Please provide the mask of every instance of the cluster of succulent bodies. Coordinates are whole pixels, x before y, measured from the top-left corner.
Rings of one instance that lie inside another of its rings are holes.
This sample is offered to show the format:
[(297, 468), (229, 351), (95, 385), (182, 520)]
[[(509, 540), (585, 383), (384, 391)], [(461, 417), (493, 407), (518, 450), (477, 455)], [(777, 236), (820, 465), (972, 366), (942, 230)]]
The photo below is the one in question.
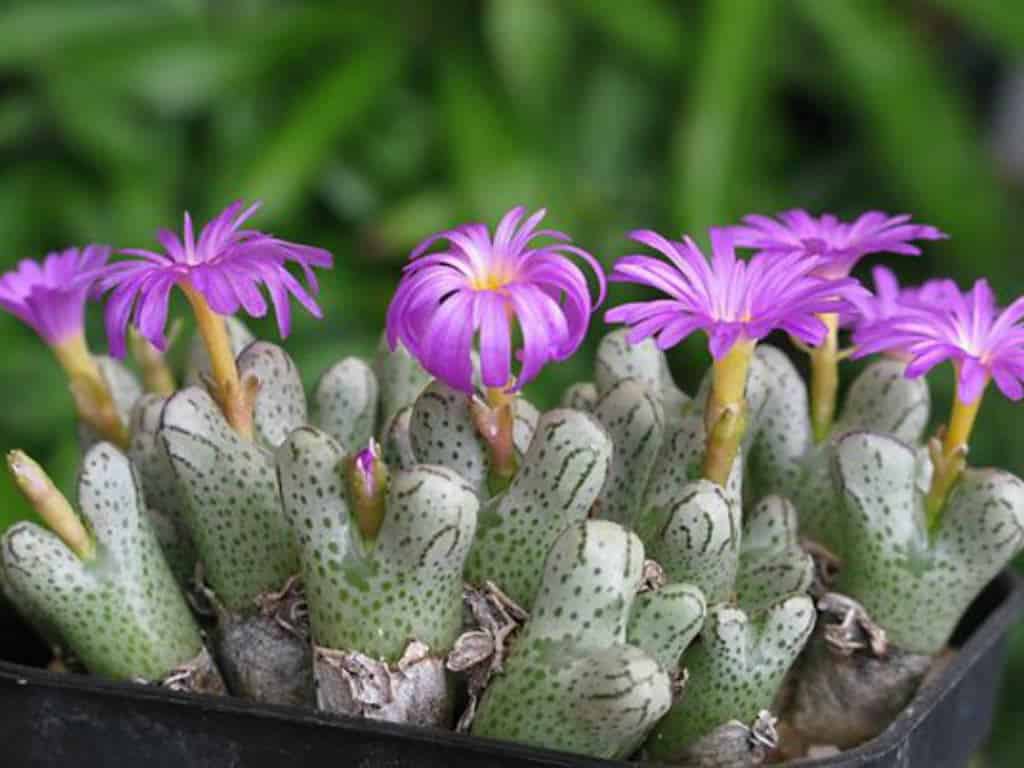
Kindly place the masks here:
[[(901, 291), (887, 271), (877, 271), (874, 295), (847, 274), (869, 252), (915, 253), (914, 240), (942, 237), (935, 229), (871, 212), (848, 224), (795, 211), (712, 232), (710, 261), (690, 238), (677, 243), (645, 230), (631, 236), (666, 257), (624, 256), (611, 279), (653, 286), (668, 297), (616, 306), (606, 318), (630, 327), (609, 332), (598, 347), (592, 380), (569, 387), (559, 408), (541, 413), (518, 391), (546, 365), (574, 354), (606, 289), (600, 265), (561, 232), (537, 229), (543, 215), (514, 210), (494, 230), (471, 224), (434, 235), (415, 251), (388, 312), (386, 337), (373, 363), (347, 357), (324, 372), (310, 397), (284, 349), (253, 338), (232, 313), (266, 314), (266, 288), (284, 336), (290, 327), (289, 294), (317, 315), (314, 267), (330, 266), (330, 254), (240, 227), (255, 209), (234, 205), (195, 236), (187, 216), (183, 238), (161, 233), (165, 252), (123, 251), (134, 258), (106, 265), (110, 249), (67, 250), (0, 279), (0, 304), (39, 330), (67, 371), (81, 422), (83, 460), (76, 510), (27, 455), (11, 453), (11, 472), (49, 529), (26, 521), (6, 531), (0, 551), (0, 583), (9, 598), (67, 660), (95, 674), (445, 728), (603, 757), (643, 756), (680, 765), (752, 766), (777, 749), (795, 756), (814, 744), (846, 748), (875, 735), (906, 705), (973, 598), (1024, 544), (1024, 482), (1003, 471), (967, 467), (967, 440), (988, 380), (1016, 399), (1024, 373), (1024, 303), (1000, 311), (984, 282), (965, 295), (947, 280)], [(177, 285), (189, 297), (199, 329), (183, 387), (177, 388), (163, 358), (168, 292)], [(714, 365), (698, 391), (688, 396), (672, 380), (664, 351), (698, 329), (708, 335)], [(115, 354), (132, 346), (140, 374), (87, 350), (81, 310), (94, 287), (110, 291), (106, 323)], [(954, 360), (959, 388), (948, 426), (929, 441), (930, 395), (920, 374), (944, 359)], [(811, 355), (810, 388), (781, 349), (758, 342), (774, 331), (786, 332)], [(860, 372), (837, 409), (838, 365), (843, 356), (885, 352)], [(597, 301), (574, 258), (596, 272)], [(838, 349), (840, 327), (853, 329), (853, 349)], [(286, 270), (290, 262), (305, 272), (305, 287)], [(737, 246), (757, 251), (749, 261), (735, 257)]]

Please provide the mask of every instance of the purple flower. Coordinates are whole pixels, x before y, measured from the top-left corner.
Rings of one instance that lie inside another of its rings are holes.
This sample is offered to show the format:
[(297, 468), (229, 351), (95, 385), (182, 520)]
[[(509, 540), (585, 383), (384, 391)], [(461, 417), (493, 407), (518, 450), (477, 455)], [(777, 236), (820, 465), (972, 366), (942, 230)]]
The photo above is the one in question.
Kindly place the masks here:
[(910, 223), (910, 215), (891, 216), (877, 211), (864, 213), (852, 222), (843, 222), (830, 213), (815, 217), (803, 210), (791, 210), (779, 214), (777, 219), (761, 215), (744, 216), (744, 225), (731, 227), (735, 243), (739, 247), (747, 247), (777, 255), (799, 254), (820, 259), (818, 274), (827, 277), (845, 277), (865, 254), (882, 252), (917, 255), (921, 250), (910, 242), (919, 239), (932, 240), (948, 238), (946, 234), (932, 226)]
[(83, 328), (85, 306), (98, 271), (104, 266), (111, 252), (110, 246), (90, 245), (81, 249), (73, 248), (48, 254), (41, 264), (27, 259), (20, 262), (15, 270), (5, 273), (0, 279), (0, 306), (30, 326), (50, 345), (56, 345), (81, 332)]
[[(1024, 315), (1024, 296), (1000, 312), (988, 282), (981, 278), (966, 295), (958, 291), (941, 303), (933, 302), (910, 312), (898, 313), (889, 319), (868, 325), (854, 332), (855, 358), (895, 349), (903, 350), (910, 359), (905, 374), (911, 378), (919, 377), (943, 361), (952, 360), (958, 375), (957, 398), (966, 404), (977, 401), (991, 377), (1008, 398), (1017, 400), (1024, 396), (1024, 327), (1020, 322)], [(930, 290), (948, 291), (948, 286), (936, 285)]]
[(626, 255), (615, 264), (610, 280), (651, 286), (667, 294), (670, 298), (624, 304), (606, 312), (606, 321), (633, 326), (627, 338), (633, 344), (653, 335), (662, 350), (673, 346), (698, 329), (708, 333), (713, 358), (722, 359), (737, 341), (761, 339), (778, 328), (811, 345), (820, 344), (828, 332), (818, 313), (848, 313), (847, 296), (860, 288), (855, 279), (828, 280), (814, 276), (820, 260), (795, 253), (772, 255), (760, 253), (748, 262), (736, 259), (731, 232), (727, 229), (711, 229), (712, 258), (710, 263), (689, 236), (681, 242), (668, 240), (651, 230), (632, 231), (631, 239), (655, 249), (667, 257), (670, 263), (644, 255)]
[(369, 498), (375, 495), (377, 488), (376, 465), (380, 458), (381, 452), (379, 444), (372, 437), (367, 446), (357, 452), (354, 458), (354, 466), (365, 496)]
[[(513, 335), (510, 324), (517, 319), (522, 348), (515, 351), (521, 365), (514, 381), (517, 390), (534, 378), (548, 361), (561, 361), (572, 355), (584, 338), (594, 306), (585, 275), (567, 256), (579, 256), (595, 270), (599, 286), (598, 305), (603, 299), (606, 286), (602, 269), (590, 254), (571, 244), (567, 234), (552, 230), (535, 228), (546, 213), (543, 209), (523, 220), (525, 208), (515, 207), (501, 219), (492, 238), (485, 224), (468, 224), (432, 235), (415, 248), (387, 312), (387, 339), (393, 349), (400, 340), (429, 373), (451, 386), (466, 393), (473, 393), (471, 348), (478, 333), (482, 381), (485, 387), (506, 387), (512, 378)], [(447, 241), (442, 250), (428, 253), (429, 248), (442, 241)], [(555, 242), (534, 243), (541, 237)]]
[[(130, 319), (136, 325), (140, 333), (159, 349), (164, 349), (169, 295), (173, 286), (180, 285), (200, 294), (217, 314), (230, 315), (243, 308), (250, 316), (263, 317), (269, 307), (259, 287), (266, 286), (275, 312), (281, 337), (287, 336), (291, 327), (290, 293), (315, 317), (321, 317), (320, 309), (312, 298), (319, 290), (311, 267), (332, 267), (332, 255), (323, 249), (287, 242), (257, 231), (239, 228), (261, 205), (256, 203), (243, 210), (241, 201), (236, 201), (202, 228), (198, 240), (194, 237), (191, 216), (185, 212), (183, 237), (163, 229), (156, 235), (165, 252), (126, 248), (119, 252), (139, 259), (111, 264), (102, 274), (101, 289), (113, 290), (106, 307), (106, 324), (112, 355), (124, 356), (126, 329)], [(300, 266), (307, 280), (308, 290), (285, 268), (289, 261)]]
[(894, 273), (886, 267), (876, 266), (872, 271), (875, 290), (873, 294), (867, 291), (852, 298), (856, 308), (856, 314), (852, 319), (853, 327), (862, 332), (874, 324), (889, 321), (898, 316), (921, 311), (930, 311), (934, 306), (948, 304), (961, 294), (954, 281), (947, 279), (932, 279), (918, 286), (907, 286), (901, 287)]

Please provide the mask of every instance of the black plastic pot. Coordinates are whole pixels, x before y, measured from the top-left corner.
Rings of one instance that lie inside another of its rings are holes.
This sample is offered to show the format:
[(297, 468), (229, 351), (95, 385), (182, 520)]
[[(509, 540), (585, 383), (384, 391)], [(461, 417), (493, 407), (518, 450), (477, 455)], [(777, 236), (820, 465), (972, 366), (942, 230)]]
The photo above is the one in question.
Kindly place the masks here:
[[(423, 729), (338, 718), (311, 711), (263, 706), (232, 699), (188, 696), (142, 686), (104, 682), (83, 676), (47, 672), (38, 666), (47, 662), (46, 650), (6, 607), (0, 610), (0, 764), (5, 768), (64, 768), (279, 768), (284, 766), (343, 766), (350, 768), (610, 768), (627, 765)], [(920, 692), (902, 716), (879, 738), (836, 757), (792, 763), (803, 768), (872, 768), (886, 766), (930, 768), (962, 768), (987, 737), (1005, 656), (1007, 629), (1024, 610), (1024, 592), (1020, 578), (1007, 570), (987, 587), (965, 618), (954, 640), (960, 651), (940, 676)]]

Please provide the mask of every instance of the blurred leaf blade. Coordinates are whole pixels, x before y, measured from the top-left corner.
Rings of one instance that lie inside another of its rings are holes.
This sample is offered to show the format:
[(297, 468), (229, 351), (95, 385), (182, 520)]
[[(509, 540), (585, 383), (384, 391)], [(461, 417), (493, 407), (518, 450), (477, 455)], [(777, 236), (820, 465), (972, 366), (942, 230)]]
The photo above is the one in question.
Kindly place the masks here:
[(696, 68), (696, 82), (679, 118), (674, 138), (672, 169), (672, 212), (685, 231), (702, 230), (709, 226), (727, 224), (740, 212), (733, 194), (743, 181), (754, 176), (749, 169), (740, 167), (745, 155), (737, 150), (738, 145), (755, 143), (758, 129), (756, 121), (750, 119), (750, 107), (764, 88), (762, 56), (780, 5), (774, 0), (717, 0), (709, 3), (706, 12), (703, 47)]
[[(807, 0), (798, 0), (801, 11), (836, 57), (844, 85), (839, 94), (859, 108), (866, 128), (879, 150), (880, 170), (902, 189), (919, 214), (953, 234), (952, 250), (964, 275), (1002, 272), (1003, 254), (1010, 243), (1006, 224), (1010, 215), (995, 177), (991, 159), (973, 138), (977, 133), (960, 98), (939, 75), (925, 51), (917, 44), (905, 21), (876, 0), (834, 0), (828, 4)], [(1011, 269), (1018, 280), (1024, 272), (1019, 265)]]
[(401, 59), (397, 47), (390, 45), (379, 45), (354, 53), (351, 57), (328, 71), (296, 100), (274, 136), (254, 156), (250, 166), (235, 177), (222, 178), (220, 187), (226, 194), (229, 189), (238, 189), (233, 195), (267, 200), (269, 210), (279, 217), (290, 214), (301, 201), (302, 193), (311, 187), (318, 171), (337, 143), (357, 127), (376, 104), (379, 90), (393, 82), (401, 67)]

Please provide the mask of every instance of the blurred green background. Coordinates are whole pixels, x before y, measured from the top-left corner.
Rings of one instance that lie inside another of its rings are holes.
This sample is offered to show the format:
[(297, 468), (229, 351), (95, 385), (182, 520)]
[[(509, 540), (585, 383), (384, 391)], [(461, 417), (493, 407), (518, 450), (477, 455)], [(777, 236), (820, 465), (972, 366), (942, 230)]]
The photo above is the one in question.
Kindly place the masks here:
[[(386, 0), (377, 3), (165, 0), (6, 1), (0, 7), (0, 267), (73, 243), (149, 246), (158, 226), (178, 227), (185, 207), (204, 220), (236, 197), (266, 201), (256, 226), (334, 251), (338, 267), (323, 280), (324, 322), (303, 316), (287, 345), (310, 380), (341, 354), (372, 351), (398, 270), (410, 247), (428, 233), (469, 218), (492, 222), (513, 204), (548, 207), (550, 220), (608, 263), (628, 250), (623, 232), (639, 226), (695, 233), (750, 212), (797, 206), (851, 215), (868, 208), (910, 212), (954, 235), (919, 259), (889, 260), (907, 280), (948, 273), (965, 284), (984, 274), (1006, 302), (1024, 289), (1020, 223), (1024, 209), (1024, 7), (1014, 0), (487, 0)], [(64, 488), (72, 485), (76, 459), (71, 403), (57, 367), (30, 331), (3, 315), (0, 448), (24, 447), (49, 466)], [(1024, 432), (1018, 409), (992, 395), (980, 419), (972, 460), (1024, 471)], [(996, 735), (982, 765), (1020, 766), (1024, 754), (1024, 632), (1018, 630)], [(529, 392), (541, 404), (552, 404), (566, 383), (588, 376), (593, 339), (577, 359), (547, 371)], [(672, 363), (681, 382), (692, 389), (705, 362), (699, 341), (673, 350)], [(27, 513), (5, 476), (0, 479), (0, 522)], [(932, 376), (939, 414), (948, 406), (952, 375), (945, 369)], [(93, 345), (104, 348), (97, 307), (89, 317)]]

